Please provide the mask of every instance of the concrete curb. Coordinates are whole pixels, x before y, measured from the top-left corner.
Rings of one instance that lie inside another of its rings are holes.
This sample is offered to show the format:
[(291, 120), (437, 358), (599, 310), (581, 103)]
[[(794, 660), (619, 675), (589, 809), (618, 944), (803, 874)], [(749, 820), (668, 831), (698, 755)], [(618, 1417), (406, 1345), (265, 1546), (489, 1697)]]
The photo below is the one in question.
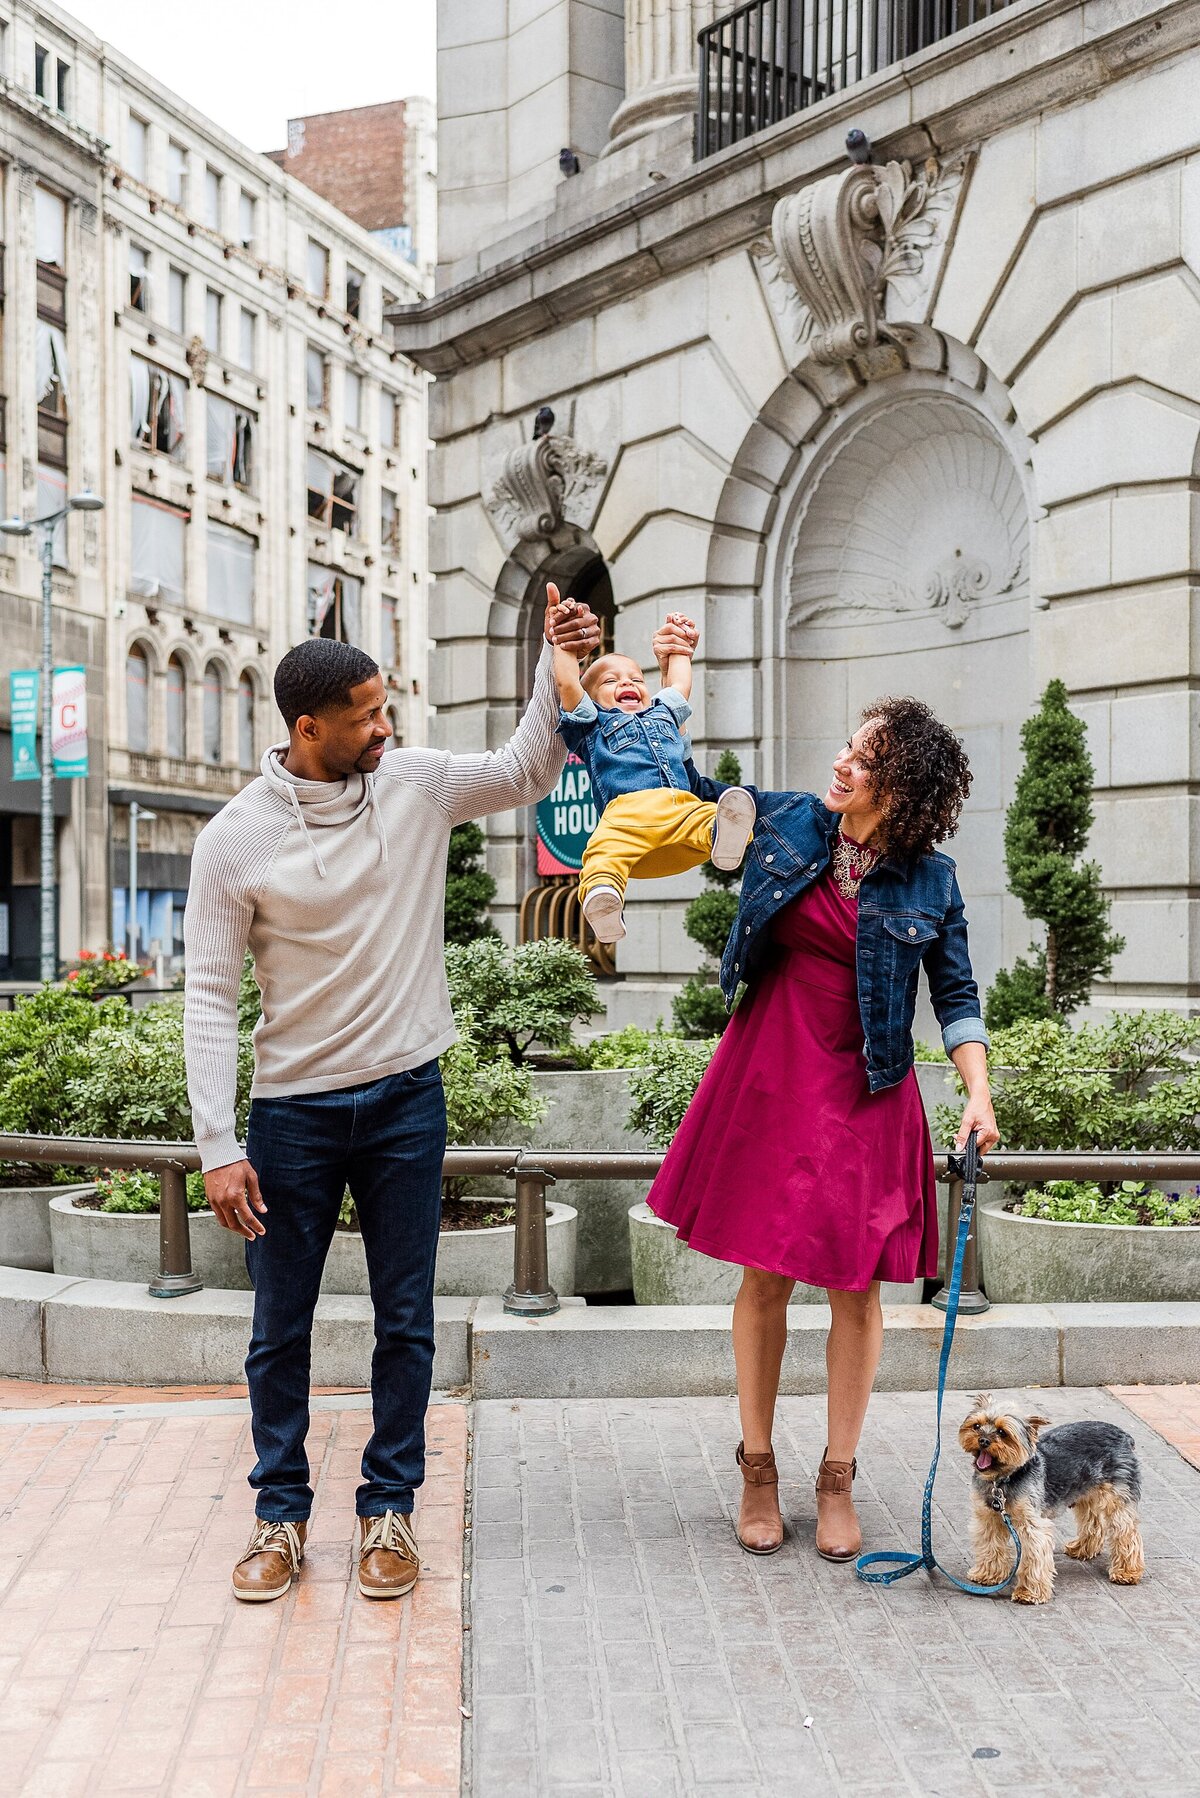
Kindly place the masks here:
[[(0, 1267), (0, 1375), (46, 1381), (132, 1385), (220, 1384), (241, 1382), (254, 1300), (250, 1292), (211, 1289), (165, 1301), (151, 1298), (142, 1284), (82, 1279)], [(371, 1300), (364, 1296), (326, 1296), (318, 1301), (312, 1347), (312, 1383), (325, 1386), (369, 1386), (374, 1334)], [(442, 1391), (465, 1384), (469, 1376), (469, 1324), (475, 1301), (461, 1298), (436, 1298), (434, 1387)]]
[[(557, 1316), (534, 1320), (509, 1317), (499, 1297), (435, 1299), (435, 1388), (470, 1386), (475, 1398), (720, 1396), (734, 1391), (729, 1306), (591, 1306), (567, 1298)], [(0, 1268), (0, 1375), (53, 1382), (184, 1385), (241, 1381), (253, 1298), (249, 1292), (209, 1290), (168, 1301), (151, 1299), (144, 1286)], [(956, 1388), (1169, 1384), (1200, 1380), (1200, 1303), (1011, 1305), (960, 1322), (950, 1368)], [(317, 1386), (368, 1386), (374, 1330), (369, 1297), (329, 1296), (319, 1300), (313, 1336), (312, 1380)], [(884, 1351), (878, 1386), (883, 1391), (929, 1390), (935, 1386), (944, 1319), (932, 1306), (885, 1306)], [(792, 1307), (781, 1390), (791, 1395), (824, 1391), (826, 1306)]]

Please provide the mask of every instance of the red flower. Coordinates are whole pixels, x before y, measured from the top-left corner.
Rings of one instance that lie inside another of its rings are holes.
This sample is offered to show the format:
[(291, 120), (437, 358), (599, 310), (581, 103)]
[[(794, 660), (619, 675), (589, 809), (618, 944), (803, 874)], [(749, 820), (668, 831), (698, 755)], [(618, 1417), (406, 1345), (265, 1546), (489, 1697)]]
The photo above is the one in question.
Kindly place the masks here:
[(79, 970), (72, 970), (68, 972), (67, 979), (72, 982), (78, 978)]
[(79, 959), (84, 962), (96, 959), (96, 952), (84, 949), (80, 951)]

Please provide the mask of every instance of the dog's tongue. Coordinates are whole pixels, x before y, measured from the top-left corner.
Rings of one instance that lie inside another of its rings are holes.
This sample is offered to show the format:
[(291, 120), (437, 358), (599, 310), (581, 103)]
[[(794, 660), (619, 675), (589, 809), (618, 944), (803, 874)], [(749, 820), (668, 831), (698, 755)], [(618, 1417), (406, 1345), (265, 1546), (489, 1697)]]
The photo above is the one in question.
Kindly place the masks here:
[(987, 1470), (993, 1463), (993, 1458), (989, 1452), (985, 1450), (981, 1450), (977, 1455), (975, 1464), (978, 1470)]

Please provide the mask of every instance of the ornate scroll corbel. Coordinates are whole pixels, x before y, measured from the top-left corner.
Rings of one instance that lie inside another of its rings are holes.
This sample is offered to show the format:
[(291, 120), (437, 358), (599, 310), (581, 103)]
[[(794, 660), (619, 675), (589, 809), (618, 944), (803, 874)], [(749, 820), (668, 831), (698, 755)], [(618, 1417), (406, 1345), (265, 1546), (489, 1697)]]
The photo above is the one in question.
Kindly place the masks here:
[(510, 451), (486, 504), (502, 532), (518, 541), (551, 538), (564, 522), (584, 523), (589, 499), (608, 473), (605, 459), (581, 447), (570, 436), (542, 434)]

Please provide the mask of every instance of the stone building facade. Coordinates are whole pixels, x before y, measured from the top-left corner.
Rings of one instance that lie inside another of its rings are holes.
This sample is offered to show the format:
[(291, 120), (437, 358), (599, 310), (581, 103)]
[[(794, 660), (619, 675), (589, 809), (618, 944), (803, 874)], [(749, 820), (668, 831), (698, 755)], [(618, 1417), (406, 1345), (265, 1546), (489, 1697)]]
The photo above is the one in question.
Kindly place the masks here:
[[(8, 511), (33, 516), (86, 483), (103, 496), (105, 511), (64, 531), (56, 576), (56, 659), (88, 667), (92, 774), (86, 782), (58, 783), (61, 953), (126, 939), (130, 804), (155, 814), (139, 828), (139, 948), (177, 957), (191, 845), (203, 822), (256, 773), (262, 750), (283, 733), (269, 686), (274, 662), (307, 632), (351, 638), (381, 662), (398, 740), (424, 741), (426, 705), (426, 378), (396, 349), (384, 312), (423, 291), (416, 268), (317, 194), (229, 136), (59, 8), (0, 5), (0, 127), (7, 257), (4, 325)], [(0, 955), (0, 978), (36, 974), (36, 947), (21, 919), (36, 903), (36, 783), (0, 785), (0, 811), (14, 804), (7, 864), (0, 817), (0, 889), (9, 875), (9, 955)], [(7, 719), (9, 669), (37, 665), (39, 577), (35, 545), (0, 551), (0, 605), (5, 613), (0, 724)]]
[[(710, 98), (698, 133), (697, 34), (723, 11), (704, 0), (627, 0), (627, 5), (442, 0), (442, 263), (436, 297), (397, 316), (398, 342), (431, 373), (435, 731), (449, 745), (494, 741), (510, 729), (526, 680), (544, 581), (582, 576), (614, 603), (616, 646), (647, 662), (652, 628), (675, 607), (701, 622), (693, 740), (703, 767), (728, 744), (760, 785), (824, 789), (833, 752), (877, 693), (914, 691), (964, 735), (976, 778), (956, 843), (981, 982), (1028, 947), (1030, 927), (1005, 890), (1001, 827), (1019, 763), (1019, 726), (1048, 678), (1062, 677), (1087, 724), (1097, 783), (1094, 846), (1126, 946), (1098, 1003), (1189, 1005), (1200, 992), (1200, 815), (1196, 814), (1200, 407), (1200, 112), (1194, 104), (1200, 9), (1156, 0), (1019, 0), (919, 51), (823, 74), (802, 58), (792, 97), (826, 96), (757, 129), (730, 131), (785, 79), (754, 63), (758, 93)], [(653, 1016), (696, 958), (680, 922), (695, 876), (644, 888), (632, 902), (610, 1017)], [(494, 829), (490, 856), (510, 922), (534, 875), (527, 817)], [(547, 55), (547, 130), (511, 81), (524, 33)], [(587, 82), (590, 102), (621, 86), (605, 137), (574, 97)], [(557, 422), (539, 456), (531, 442), (533, 416), (549, 405)], [(560, 174), (557, 152), (575, 123), (580, 174)], [(483, 93), (476, 130), (461, 116), (462, 95)]]

